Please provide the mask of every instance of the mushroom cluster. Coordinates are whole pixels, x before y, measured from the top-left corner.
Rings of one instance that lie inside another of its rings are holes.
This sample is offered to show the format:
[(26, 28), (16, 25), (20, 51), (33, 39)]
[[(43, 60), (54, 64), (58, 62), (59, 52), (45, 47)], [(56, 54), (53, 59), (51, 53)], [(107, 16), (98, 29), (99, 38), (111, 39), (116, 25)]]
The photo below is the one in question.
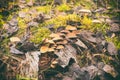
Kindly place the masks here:
[(69, 44), (70, 41), (76, 39), (77, 39), (77, 34), (81, 33), (80, 32), (80, 30), (77, 30), (77, 27), (69, 25), (68, 26), (67, 25), (65, 29), (60, 31), (56, 33), (51, 33), (49, 36), (49, 38), (45, 39), (42, 46), (41, 45), (40, 52), (43, 53), (47, 53), (61, 50), (61, 49), (65, 48), (65, 45)]
[(82, 30), (82, 29), (75, 27), (77, 26), (68, 25), (63, 29), (62, 29), (59, 31), (55, 33), (51, 33), (48, 38), (43, 41), (43, 43), (40, 48), (40, 52), (43, 53), (53, 53), (57, 56), (59, 60), (57, 60), (58, 64), (63, 67), (67, 66), (68, 65), (71, 58), (75, 60), (76, 63), (77, 61), (76, 57), (78, 54), (85, 53), (83, 52), (87, 51), (90, 53), (94, 53), (92, 54), (99, 53), (104, 53), (109, 55), (109, 56), (113, 55), (117, 55), (117, 50), (115, 46), (116, 45), (111, 45), (111, 47), (109, 47), (110, 43), (106, 41), (104, 37), (100, 32), (94, 33), (86, 30)]

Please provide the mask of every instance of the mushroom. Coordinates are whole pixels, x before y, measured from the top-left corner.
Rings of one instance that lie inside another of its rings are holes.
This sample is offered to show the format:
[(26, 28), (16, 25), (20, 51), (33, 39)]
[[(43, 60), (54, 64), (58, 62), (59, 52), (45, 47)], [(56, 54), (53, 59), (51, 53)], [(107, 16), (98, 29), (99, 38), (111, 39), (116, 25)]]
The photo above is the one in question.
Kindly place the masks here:
[(80, 34), (80, 30), (76, 30), (74, 31), (71, 32), (75, 34)]
[(66, 28), (66, 30), (71, 30), (69, 31), (77, 30), (77, 28), (73, 26), (68, 25)]
[(21, 40), (17, 37), (11, 37), (10, 40), (12, 42), (20, 42)]
[(50, 64), (56, 65), (54, 64), (58, 64), (58, 61), (56, 60), (55, 60)]
[(79, 12), (82, 13), (91, 13), (91, 11), (86, 9), (80, 9)]
[(64, 40), (63, 39), (63, 38), (59, 36), (58, 37), (54, 37), (53, 40), (54, 41)]
[(60, 33), (55, 33), (61, 37), (64, 37), (65, 35), (65, 34), (58, 32)]
[(55, 37), (59, 37), (59, 35), (54, 33), (53, 33), (49, 35), (49, 37), (54, 38)]
[(48, 50), (49, 52), (53, 52), (54, 50), (54, 48), (49, 48)]
[(42, 53), (44, 53), (48, 52), (49, 49), (48, 46), (42, 46), (40, 49), (41, 54)]
[(72, 33), (67, 34), (67, 38), (71, 39), (76, 38), (77, 38), (76, 34), (71, 32)]
[(56, 42), (56, 44), (67, 44), (69, 42), (67, 40), (63, 40), (63, 41)]
[(65, 47), (62, 45), (58, 45), (56, 49), (63, 49)]
[(55, 44), (53, 40), (46, 39), (45, 41), (46, 43)]
[(62, 30), (61, 33), (62, 33), (66, 34), (70, 32), (67, 30)]

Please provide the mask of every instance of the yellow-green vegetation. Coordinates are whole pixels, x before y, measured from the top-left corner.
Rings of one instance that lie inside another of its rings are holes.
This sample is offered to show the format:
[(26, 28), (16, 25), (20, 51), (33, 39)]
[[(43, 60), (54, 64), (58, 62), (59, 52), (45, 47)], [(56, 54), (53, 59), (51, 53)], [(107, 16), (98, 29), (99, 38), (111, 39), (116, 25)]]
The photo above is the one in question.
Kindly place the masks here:
[(36, 9), (37, 11), (38, 12), (49, 13), (51, 9), (51, 5), (46, 5), (48, 6), (40, 6), (32, 7), (32, 9)]
[(44, 39), (48, 37), (50, 33), (49, 29), (45, 28), (41, 28), (37, 29), (37, 33), (36, 31), (31, 37), (30, 40), (31, 41), (37, 44), (37, 43), (41, 43)]
[(106, 40), (109, 42), (113, 42), (117, 48), (118, 49), (120, 49), (120, 39), (117, 37), (112, 37), (114, 38), (108, 37), (106, 37)]
[(27, 26), (26, 21), (23, 19), (19, 17), (18, 18), (18, 25), (20, 29), (25, 29)]
[(82, 26), (80, 26), (81, 28), (90, 30), (92, 28), (91, 24), (92, 26), (92, 19), (91, 19), (86, 16), (84, 16), (82, 20), (81, 18), (81, 22)]
[(8, 44), (9, 42), (9, 38), (5, 37), (4, 41), (0, 42), (0, 50), (3, 49), (1, 50), (5, 53), (3, 54), (8, 54), (9, 52), (9, 48)]
[(96, 4), (95, 6), (94, 3), (90, 0), (77, 0), (76, 3), (76, 5), (84, 6), (84, 8), (91, 9), (96, 8)]
[(92, 20), (86, 16), (85, 15), (81, 21), (82, 24), (89, 27), (90, 26), (92, 25)]
[(92, 20), (93, 19), (91, 19), (86, 16), (84, 16), (83, 19), (81, 19), (82, 26), (79, 27), (86, 30), (97, 31), (102, 31), (104, 34), (108, 28), (109, 30), (109, 28), (108, 24), (104, 23), (93, 23)]
[(28, 7), (20, 10), (23, 12), (27, 12), (31, 9)]
[(22, 77), (18, 75), (16, 76), (17, 80), (39, 80), (36, 78), (32, 78)]
[(39, 26), (47, 26), (51, 24), (54, 24), (54, 28), (58, 28), (60, 26), (66, 26), (67, 21), (71, 20), (74, 21), (80, 21), (80, 19), (78, 15), (74, 14), (69, 14), (65, 16), (61, 15), (60, 15), (56, 17), (46, 21), (42, 24)]
[(61, 11), (69, 11), (71, 9), (69, 5), (65, 4), (62, 4), (58, 6), (57, 5), (56, 10)]
[(1, 29), (4, 23), (3, 19), (2, 21), (2, 16), (0, 14), (0, 27)]
[(93, 23), (92, 26), (91, 31), (102, 31), (104, 35), (106, 33), (106, 29), (107, 31), (109, 29), (109, 25), (105, 23)]

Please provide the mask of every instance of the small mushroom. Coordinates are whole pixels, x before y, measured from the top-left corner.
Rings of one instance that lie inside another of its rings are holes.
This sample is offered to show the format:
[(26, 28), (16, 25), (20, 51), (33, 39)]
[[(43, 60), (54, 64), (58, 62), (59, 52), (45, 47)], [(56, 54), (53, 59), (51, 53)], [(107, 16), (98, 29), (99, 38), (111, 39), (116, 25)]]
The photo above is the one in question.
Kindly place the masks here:
[(91, 11), (86, 9), (80, 9), (79, 12), (82, 13), (91, 13)]
[(74, 30), (76, 31), (72, 31), (72, 33), (79, 34), (80, 34), (80, 30)]
[(49, 48), (48, 50), (49, 52), (53, 52), (54, 50), (54, 48)]
[(48, 46), (42, 46), (40, 49), (41, 54), (42, 53), (44, 53), (48, 52), (49, 49)]
[(62, 30), (61, 33), (62, 33), (66, 34), (70, 32), (67, 30)]
[(64, 46), (62, 45), (58, 45), (56, 49), (60, 49), (59, 50), (64, 48)]
[(67, 40), (63, 40), (63, 41), (56, 42), (56, 44), (67, 44), (69, 42)]
[(20, 42), (21, 40), (17, 37), (11, 37), (10, 40), (12, 42)]
[(68, 35), (67, 33), (67, 38), (71, 39), (76, 38), (77, 38), (76, 34), (74, 33), (69, 33)]
[(73, 26), (68, 25), (66, 28), (66, 30), (71, 30), (69, 31), (77, 30), (77, 28)]
[(58, 32), (60, 33), (55, 33), (62, 37), (66, 36), (65, 35), (65, 34)]
[(64, 40), (63, 39), (63, 38), (59, 36), (58, 37), (54, 37), (53, 40), (54, 41)]
[(50, 40), (46, 39), (45, 41), (46, 43), (55, 44), (53, 40)]
[(58, 64), (58, 61), (56, 60), (55, 59), (52, 63), (53, 65)]
[(50, 67), (51, 65), (51, 68), (55, 68), (58, 63), (58, 62), (59, 61), (55, 60), (51, 63)]
[(58, 37), (60, 37), (58, 36), (60, 35), (53, 33), (48, 36), (52, 38)]

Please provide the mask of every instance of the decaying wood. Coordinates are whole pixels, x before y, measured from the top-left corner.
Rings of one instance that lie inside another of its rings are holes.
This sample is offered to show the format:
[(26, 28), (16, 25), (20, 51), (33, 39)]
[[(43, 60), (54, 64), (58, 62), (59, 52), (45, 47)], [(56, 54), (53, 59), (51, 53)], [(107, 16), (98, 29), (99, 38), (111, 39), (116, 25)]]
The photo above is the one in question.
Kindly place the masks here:
[(74, 59), (77, 63), (76, 57), (76, 53), (77, 55), (75, 48), (70, 45), (66, 45), (64, 49), (62, 49), (58, 52), (55, 52), (55, 53), (58, 57), (60, 61), (60, 63), (59, 63), (62, 67), (66, 67), (69, 63), (70, 59)]
[(26, 58), (26, 59), (21, 61), (21, 63), (20, 63), (18, 68), (17, 69), (20, 76), (30, 78), (36, 78), (37, 80), (38, 76), (39, 66), (38, 68), (39, 64), (39, 58), (40, 52), (38, 51), (34, 51), (36, 52), (28, 52), (25, 54)]

